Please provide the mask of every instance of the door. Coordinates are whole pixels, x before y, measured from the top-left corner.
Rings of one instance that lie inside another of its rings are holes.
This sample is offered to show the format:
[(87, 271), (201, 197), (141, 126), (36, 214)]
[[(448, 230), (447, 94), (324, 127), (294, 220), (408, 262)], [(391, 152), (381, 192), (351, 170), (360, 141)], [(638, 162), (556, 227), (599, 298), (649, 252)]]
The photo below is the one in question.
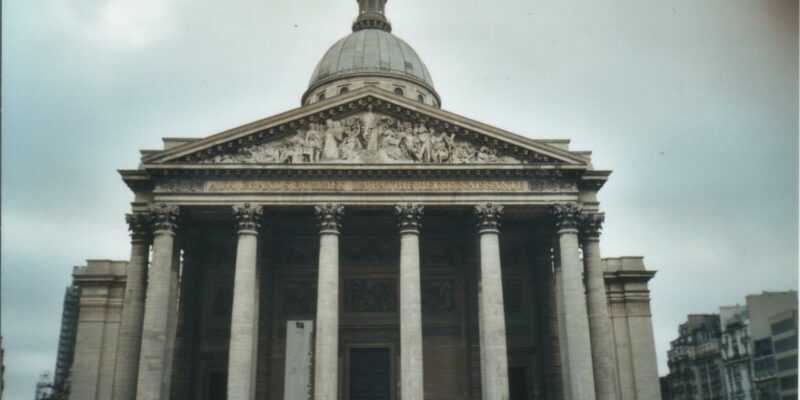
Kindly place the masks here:
[(350, 351), (349, 400), (390, 400), (391, 379), (390, 348), (352, 348)]
[(525, 367), (509, 367), (509, 378), (510, 400), (529, 400), (527, 377), (527, 372)]

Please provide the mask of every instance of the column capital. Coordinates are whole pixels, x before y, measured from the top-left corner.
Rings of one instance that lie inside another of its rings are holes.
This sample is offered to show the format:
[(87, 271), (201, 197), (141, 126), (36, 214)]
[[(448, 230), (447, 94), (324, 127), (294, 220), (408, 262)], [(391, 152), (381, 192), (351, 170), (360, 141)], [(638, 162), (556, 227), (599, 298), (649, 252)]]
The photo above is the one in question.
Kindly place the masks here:
[(564, 203), (560, 204), (553, 204), (552, 213), (555, 217), (556, 221), (556, 227), (560, 230), (579, 230), (581, 223), (582, 207), (580, 203)]
[(604, 217), (605, 217), (603, 213), (593, 213), (583, 213), (581, 220), (581, 231), (584, 240), (599, 239), (604, 221)]
[(152, 241), (152, 216), (146, 213), (131, 213), (126, 215), (126, 220), (130, 234), (132, 243), (144, 243)]
[(153, 234), (167, 234), (174, 235), (178, 227), (179, 206), (166, 204), (167, 203), (158, 203), (160, 204), (150, 206), (150, 215), (152, 219), (153, 229)]
[(407, 204), (399, 204), (395, 206), (396, 215), (398, 219), (398, 227), (401, 233), (414, 233), (418, 234), (422, 225), (421, 219), (424, 213), (424, 205), (409, 203)]
[(262, 206), (256, 205), (252, 205), (249, 203), (234, 204), (232, 208), (235, 219), (236, 217), (238, 228), (238, 233), (242, 234), (243, 233), (257, 234), (258, 230), (261, 226), (261, 218), (263, 214), (263, 210)]
[(338, 234), (341, 227), (341, 219), (344, 214), (344, 206), (340, 204), (333, 204), (330, 203), (326, 204), (315, 205), (314, 210), (317, 217), (320, 231), (320, 233), (333, 233)]
[(497, 205), (490, 203), (476, 205), (474, 210), (477, 221), (477, 227), (480, 233), (492, 231), (498, 232), (501, 225), (500, 221), (503, 215), (503, 211), (504, 209), (502, 205)]

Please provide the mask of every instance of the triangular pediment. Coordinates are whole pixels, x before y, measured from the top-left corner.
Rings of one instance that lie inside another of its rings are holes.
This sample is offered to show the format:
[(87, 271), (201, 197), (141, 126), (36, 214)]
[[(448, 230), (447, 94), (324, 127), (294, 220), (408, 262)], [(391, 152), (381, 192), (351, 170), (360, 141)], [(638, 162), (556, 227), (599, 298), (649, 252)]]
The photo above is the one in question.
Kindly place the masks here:
[(588, 165), (588, 161), (584, 156), (489, 126), (373, 88), (365, 88), (356, 91), (201, 139), (192, 141), (161, 151), (146, 155), (142, 160), (147, 165), (162, 164), (243, 165), (256, 164), (351, 164), (356, 165), (397, 164), (455, 165), (474, 164), (481, 165), (504, 164), (547, 164)]

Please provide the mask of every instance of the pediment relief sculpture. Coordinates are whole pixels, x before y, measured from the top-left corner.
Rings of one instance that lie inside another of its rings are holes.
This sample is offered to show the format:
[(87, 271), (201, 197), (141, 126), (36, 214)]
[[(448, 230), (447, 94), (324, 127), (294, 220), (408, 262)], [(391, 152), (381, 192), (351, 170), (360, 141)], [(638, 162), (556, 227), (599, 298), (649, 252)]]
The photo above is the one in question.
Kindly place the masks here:
[(343, 119), (328, 119), (323, 123), (312, 123), (290, 136), (274, 141), (243, 147), (234, 153), (220, 154), (200, 162), (205, 163), (257, 164), (350, 163), (380, 164), (403, 163), (452, 164), (500, 164), (523, 163), (518, 159), (486, 145), (477, 145), (452, 134), (438, 131), (422, 122), (405, 121), (373, 111), (371, 107), (367, 111)]

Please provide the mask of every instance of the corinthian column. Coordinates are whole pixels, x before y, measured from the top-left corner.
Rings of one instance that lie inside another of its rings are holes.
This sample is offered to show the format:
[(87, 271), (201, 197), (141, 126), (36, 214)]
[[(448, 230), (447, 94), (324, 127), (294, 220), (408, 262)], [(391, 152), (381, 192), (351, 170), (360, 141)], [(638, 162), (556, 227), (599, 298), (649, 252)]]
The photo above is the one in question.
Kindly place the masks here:
[(476, 206), (475, 211), (480, 242), (480, 282), (479, 305), (479, 319), (482, 384), (483, 400), (509, 400), (507, 352), (503, 294), (499, 242), (499, 230), (503, 207), (490, 204)]
[(257, 351), (256, 330), (258, 321), (257, 300), (257, 252), (258, 230), (263, 207), (247, 204), (233, 205), (233, 212), (238, 224), (238, 240), (235, 267), (234, 286), (229, 351), (227, 399), (232, 400), (252, 400), (254, 396), (255, 379), (254, 356)]
[(604, 216), (600, 214), (584, 214), (583, 223), (583, 257), (585, 272), (586, 290), (589, 326), (591, 338), (592, 357), (594, 368), (596, 393), (598, 400), (616, 400), (618, 395), (617, 385), (616, 364), (610, 317), (609, 316), (603, 267), (599, 247), (599, 238)]
[(422, 333), (419, 236), (423, 211), (423, 205), (396, 205), (396, 212), (399, 220), (400, 240), (400, 298), (401, 376), (401, 400), (423, 400), (423, 356)]
[(162, 204), (151, 207), (151, 213), (154, 221), (153, 258), (148, 273), (148, 279), (143, 322), (141, 348), (136, 395), (136, 400), (156, 400), (165, 399), (164, 381), (169, 378), (164, 376), (166, 372), (167, 354), (166, 350), (169, 327), (171, 296), (176, 295), (172, 291), (172, 271), (175, 258), (174, 253), (174, 239), (179, 211), (178, 206)]
[(145, 305), (145, 287), (147, 280), (147, 267), (152, 230), (149, 215), (140, 213), (126, 215), (131, 235), (131, 253), (128, 267), (120, 328), (117, 362), (115, 370), (113, 396), (113, 400), (134, 400), (136, 396), (136, 388), (142, 333), (142, 329)]
[(339, 236), (340, 221), (344, 211), (343, 206), (337, 204), (315, 205), (315, 212), (319, 221), (320, 237), (320, 246), (318, 276), (318, 289), (316, 319), (316, 331), (314, 372), (314, 399), (319, 400), (336, 400), (338, 393), (337, 385), (338, 381), (338, 337), (339, 323), (338, 319), (339, 303)]
[(566, 337), (561, 343), (565, 343), (569, 375), (569, 391), (573, 400), (595, 400), (595, 388), (586, 301), (582, 272), (583, 268), (579, 254), (578, 231), (582, 210), (579, 205), (572, 203), (554, 205), (554, 213), (558, 230), (561, 267), (561, 296), (564, 315), (564, 333)]

